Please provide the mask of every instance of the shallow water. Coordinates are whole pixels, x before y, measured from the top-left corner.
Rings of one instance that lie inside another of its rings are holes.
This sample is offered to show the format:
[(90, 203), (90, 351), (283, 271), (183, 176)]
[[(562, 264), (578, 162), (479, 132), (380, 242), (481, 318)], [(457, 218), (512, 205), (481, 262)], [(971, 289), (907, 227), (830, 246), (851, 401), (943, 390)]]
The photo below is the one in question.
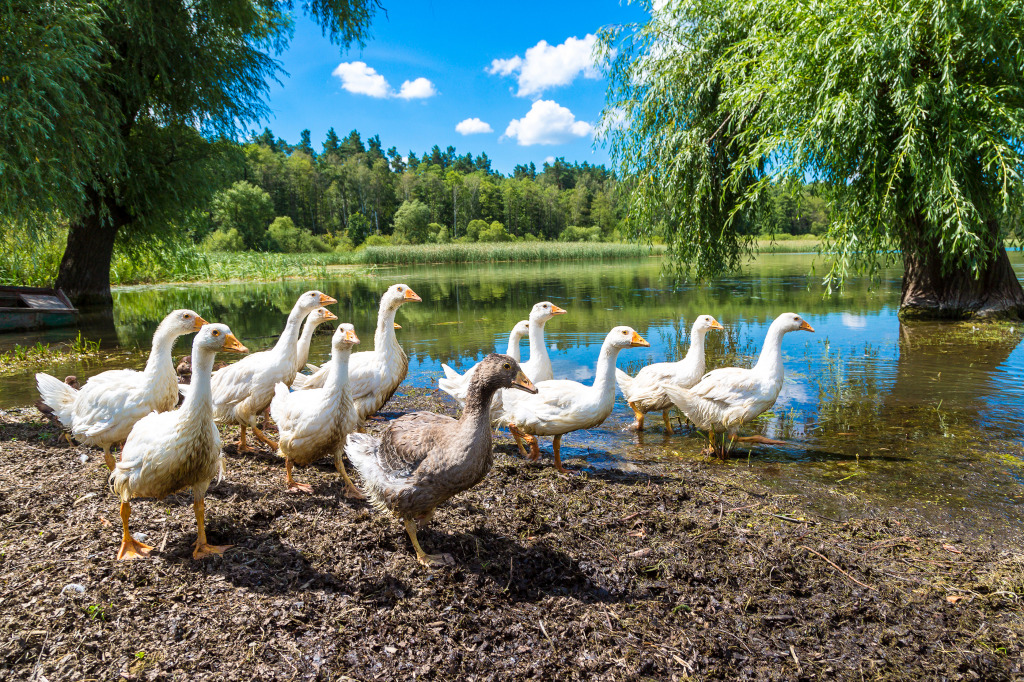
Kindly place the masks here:
[[(380, 293), (393, 282), (406, 281), (425, 301), (404, 306), (398, 315), (398, 337), (411, 358), (407, 386), (435, 388), (442, 361), (462, 370), (492, 350), (505, 351), (508, 330), (539, 300), (549, 300), (570, 311), (548, 323), (547, 334), (556, 377), (590, 382), (603, 337), (613, 325), (632, 325), (652, 346), (622, 351), (617, 365), (632, 373), (647, 363), (679, 359), (685, 353), (690, 321), (704, 312), (715, 316), (727, 329), (707, 335), (707, 368), (737, 364), (749, 366), (756, 358), (769, 323), (781, 311), (800, 312), (817, 331), (789, 333), (783, 344), (787, 380), (775, 408), (756, 422), (752, 430), (793, 443), (789, 446), (738, 447), (729, 465), (749, 467), (752, 475), (785, 494), (815, 493), (807, 502), (824, 514), (842, 516), (850, 499), (883, 509), (895, 507), (928, 520), (1000, 534), (1024, 523), (1024, 330), (929, 323), (901, 324), (896, 316), (900, 271), (885, 271), (879, 281), (851, 280), (844, 294), (826, 299), (811, 270), (812, 255), (770, 255), (710, 284), (673, 291), (661, 280), (659, 259), (618, 263), (510, 264), (382, 268), (367, 276), (342, 273), (328, 281), (125, 288), (115, 292), (114, 321), (87, 324), (83, 336), (104, 339), (105, 359), (48, 368), (60, 378), (74, 372), (81, 379), (111, 367), (143, 366), (151, 334), (162, 315), (173, 308), (191, 307), (209, 320), (226, 323), (253, 350), (271, 345), (298, 293), (315, 286), (341, 301), (331, 309), (355, 326), (366, 350), (371, 344)], [(696, 461), (704, 442), (698, 434), (666, 435), (659, 416), (652, 414), (641, 438), (623, 430), (633, 416), (620, 395), (613, 415), (599, 428), (565, 437), (562, 457), (573, 466), (628, 468), (633, 460)], [(3, 379), (0, 407), (31, 404), (36, 398), (31, 371)], [(0, 345), (66, 339), (66, 332), (0, 338)], [(329, 324), (313, 343), (310, 362), (321, 362), (329, 353)], [(188, 337), (179, 341), (174, 357), (188, 353)], [(1011, 255), (1019, 276), (1024, 275), (1024, 257)]]

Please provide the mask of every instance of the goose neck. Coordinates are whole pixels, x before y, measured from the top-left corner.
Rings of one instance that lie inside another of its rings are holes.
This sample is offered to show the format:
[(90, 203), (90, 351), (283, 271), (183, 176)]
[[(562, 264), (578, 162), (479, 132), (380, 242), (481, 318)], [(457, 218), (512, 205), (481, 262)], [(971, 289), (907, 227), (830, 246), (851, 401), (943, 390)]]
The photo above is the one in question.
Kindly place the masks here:
[(178, 335), (173, 332), (159, 326), (154, 334), (152, 346), (144, 372), (149, 377), (153, 377), (169, 367), (173, 373), (173, 366), (171, 356), (173, 347)]
[(303, 309), (296, 305), (289, 314), (286, 325), (282, 333), (274, 347), (274, 351), (278, 353), (291, 351), (294, 352), (299, 334), (300, 327), (307, 314)]
[(603, 396), (610, 391), (613, 396), (616, 384), (615, 379), (615, 368), (617, 356), (621, 349), (606, 342), (602, 346), (598, 359), (596, 367), (596, 373), (593, 387), (599, 394)]
[(374, 336), (374, 350), (377, 352), (384, 352), (392, 350), (396, 347), (400, 349), (394, 329), (394, 323), (398, 308), (397, 306), (390, 306), (382, 302), (379, 310), (377, 327)]
[(215, 352), (204, 349), (193, 348), (191, 357), (192, 361), (192, 372), (191, 387), (185, 398), (180, 410), (186, 419), (209, 419), (212, 415), (212, 401), (211, 378), (215, 356)]
[(781, 344), (785, 331), (777, 326), (773, 325), (769, 330), (766, 336), (762, 350), (755, 366), (755, 370), (770, 375), (777, 375), (781, 378), (783, 367), (781, 348)]
[(335, 396), (341, 393), (341, 392), (348, 383), (348, 373), (351, 348), (342, 350), (336, 349), (332, 349), (331, 365), (331, 370), (325, 382), (324, 387), (326, 395), (331, 396)]
[(537, 359), (548, 359), (547, 347), (544, 338), (544, 331), (546, 320), (539, 320), (531, 319), (529, 323), (530, 361)]
[(704, 358), (705, 350), (705, 344), (706, 330), (693, 330), (689, 348), (685, 357), (686, 361), (697, 361)]

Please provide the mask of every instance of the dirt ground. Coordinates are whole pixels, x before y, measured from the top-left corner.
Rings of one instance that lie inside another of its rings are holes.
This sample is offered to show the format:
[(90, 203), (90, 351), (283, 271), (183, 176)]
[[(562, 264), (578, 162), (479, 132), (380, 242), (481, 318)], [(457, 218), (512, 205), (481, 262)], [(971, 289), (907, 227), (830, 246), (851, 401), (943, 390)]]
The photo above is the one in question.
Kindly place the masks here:
[[(420, 537), (426, 551), (452, 553), (458, 565), (429, 571), (418, 565), (400, 523), (342, 495), (343, 488), (328, 461), (297, 472), (296, 479), (315, 485), (314, 495), (287, 494), (283, 487), (283, 462), (266, 448), (239, 457), (225, 429), (228, 475), (206, 495), (209, 542), (235, 545), (224, 555), (193, 562), (190, 548), (196, 537), (190, 494), (134, 502), (131, 526), (157, 548), (148, 560), (118, 563), (119, 519), (99, 451), (56, 443), (56, 429), (31, 408), (0, 413), (0, 680), (440, 680), (911, 679), (978, 680), (1024, 679), (1024, 554), (1019, 546), (985, 545), (975, 537), (946, 535), (903, 518), (875, 516), (848, 522), (822, 518), (715, 463), (640, 467), (635, 473), (591, 472), (560, 477), (545, 459), (534, 465), (519, 458), (507, 438), (498, 440), (495, 467), (482, 484), (443, 507)], [(452, 404), (432, 394), (396, 398), (385, 417), (421, 407), (453, 413)]]

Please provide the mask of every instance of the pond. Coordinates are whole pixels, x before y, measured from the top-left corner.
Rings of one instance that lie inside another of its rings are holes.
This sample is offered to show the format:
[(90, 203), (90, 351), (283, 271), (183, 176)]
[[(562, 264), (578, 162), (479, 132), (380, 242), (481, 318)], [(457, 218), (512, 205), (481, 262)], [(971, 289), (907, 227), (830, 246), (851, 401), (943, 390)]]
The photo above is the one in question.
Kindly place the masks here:
[[(357, 275), (344, 272), (327, 281), (122, 288), (116, 291), (113, 323), (86, 325), (83, 336), (104, 339), (104, 360), (49, 367), (59, 378), (74, 372), (81, 379), (111, 367), (143, 366), (151, 334), (160, 318), (171, 309), (189, 306), (211, 321), (224, 322), (253, 350), (272, 345), (297, 294), (314, 286), (340, 300), (331, 310), (355, 325), (365, 348), (370, 347), (380, 293), (393, 282), (407, 282), (424, 300), (404, 306), (398, 314), (398, 337), (411, 358), (407, 387), (435, 387), (442, 362), (463, 370), (492, 350), (505, 350), (508, 332), (538, 301), (549, 300), (569, 311), (548, 323), (547, 336), (556, 377), (590, 382), (602, 340), (614, 325), (632, 325), (652, 346), (622, 351), (617, 365), (632, 374), (645, 364), (682, 358), (692, 319), (710, 313), (726, 327), (707, 336), (707, 368), (754, 362), (769, 324), (779, 312), (800, 312), (817, 331), (788, 334), (783, 344), (787, 379), (775, 408), (757, 421), (753, 429), (792, 445), (738, 447), (727, 466), (748, 467), (752, 475), (781, 493), (802, 496), (823, 515), (844, 516), (846, 503), (856, 499), (860, 509), (898, 508), (933, 523), (963, 525), (997, 535), (1020, 527), (1024, 514), (1024, 329), (933, 323), (901, 324), (897, 317), (900, 270), (884, 271), (878, 281), (852, 279), (843, 294), (825, 299), (818, 277), (809, 274), (816, 258), (811, 255), (768, 255), (713, 283), (673, 290), (660, 278), (661, 260), (395, 267)], [(562, 452), (570, 467), (629, 467), (638, 460), (684, 468), (703, 461), (699, 434), (667, 434), (654, 414), (642, 436), (624, 430), (633, 417), (620, 394), (613, 415), (599, 428), (566, 436)], [(31, 371), (4, 378), (0, 408), (30, 404), (37, 398)], [(313, 342), (310, 362), (320, 362), (329, 355), (330, 325)], [(61, 339), (60, 331), (16, 338), (17, 342)], [(1010, 255), (1019, 276), (1024, 275), (1024, 258), (1018, 253)], [(191, 336), (179, 340), (174, 357), (187, 353)], [(550, 454), (550, 439), (542, 439), (542, 449)], [(11, 345), (15, 337), (2, 337), (0, 344)]]

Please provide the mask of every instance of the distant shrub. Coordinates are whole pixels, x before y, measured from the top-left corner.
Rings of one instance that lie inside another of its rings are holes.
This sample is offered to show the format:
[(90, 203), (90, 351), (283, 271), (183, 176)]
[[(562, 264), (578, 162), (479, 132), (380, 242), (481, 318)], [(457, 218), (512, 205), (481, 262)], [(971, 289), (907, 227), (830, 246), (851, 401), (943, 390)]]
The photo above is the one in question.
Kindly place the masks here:
[(568, 226), (559, 235), (559, 241), (568, 242), (597, 242), (601, 240), (601, 229), (597, 226), (590, 227)]
[(392, 244), (392, 240), (391, 237), (377, 234), (371, 234), (363, 242), (362, 246), (388, 246)]
[(450, 242), (449, 233), (446, 226), (436, 223), (428, 223), (428, 243), (441, 244)]
[(467, 227), (465, 236), (458, 241), (474, 242), (478, 241), (480, 232), (488, 229), (489, 225), (485, 220), (475, 219), (470, 221)]
[(271, 250), (283, 253), (300, 253), (323, 252), (330, 250), (325, 242), (315, 237), (307, 230), (295, 226), (291, 217), (278, 217), (273, 221), (268, 229), (268, 237)]
[(216, 230), (208, 235), (202, 242), (202, 248), (207, 251), (212, 252), (239, 252), (245, 250), (245, 243), (237, 229), (233, 228), (226, 229), (228, 230), (220, 229)]
[(508, 242), (513, 241), (513, 237), (506, 230), (502, 223), (495, 221), (485, 229), (480, 230), (478, 237), (478, 241), (483, 242)]
[(393, 243), (398, 244), (421, 244), (426, 242), (429, 234), (428, 229), (430, 214), (429, 208), (423, 203), (417, 200), (403, 202), (394, 215)]

